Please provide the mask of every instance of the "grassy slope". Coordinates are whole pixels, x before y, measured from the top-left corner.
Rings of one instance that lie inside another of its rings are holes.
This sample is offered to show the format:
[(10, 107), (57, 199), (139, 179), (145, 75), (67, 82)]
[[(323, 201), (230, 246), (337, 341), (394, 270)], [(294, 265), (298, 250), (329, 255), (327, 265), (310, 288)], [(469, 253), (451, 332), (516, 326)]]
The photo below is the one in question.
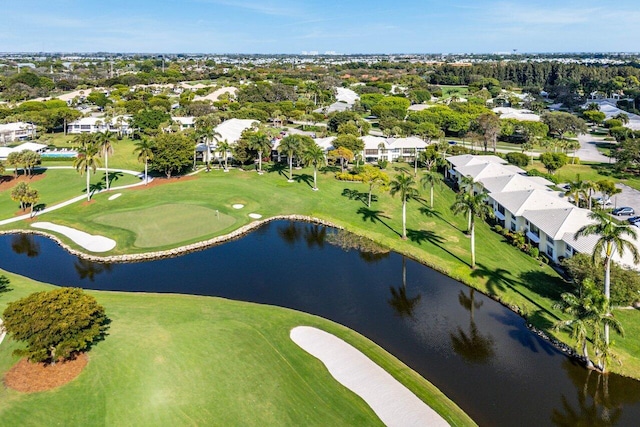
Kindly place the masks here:
[[(568, 164), (556, 171), (556, 175), (561, 182), (568, 182), (575, 181), (578, 174), (582, 180), (590, 180), (594, 181), (605, 180), (612, 180), (617, 183), (625, 184), (640, 191), (640, 178), (631, 176), (623, 179), (613, 176), (612, 166), (607, 164), (599, 164), (595, 165), (585, 164)], [(528, 169), (535, 168), (542, 172), (546, 172), (544, 166), (538, 161), (534, 161), (533, 165), (526, 168)]]
[[(67, 200), (85, 193), (86, 185), (86, 176), (81, 176), (76, 170), (56, 169), (51, 169), (44, 172), (46, 177), (37, 181), (29, 182), (30, 186), (39, 191), (40, 197), (38, 204), (44, 204), (48, 207)], [(11, 200), (10, 193), (11, 190), (0, 191), (0, 219), (11, 218), (19, 209), (19, 204)], [(113, 172), (109, 174), (112, 181), (112, 186), (118, 186), (131, 184), (140, 182), (139, 178), (126, 174), (119, 174), (114, 178)], [(104, 177), (104, 173), (99, 172), (91, 176), (91, 184), (99, 183)]]
[[(398, 238), (401, 231), (401, 205), (399, 200), (379, 191), (374, 192), (380, 199), (369, 209), (360, 201), (350, 199), (342, 195), (344, 190), (367, 191), (362, 184), (340, 182), (334, 179), (332, 173), (319, 174), (319, 192), (312, 192), (305, 180), (311, 175), (309, 170), (296, 171), (299, 182), (287, 183), (286, 176), (274, 171), (261, 176), (251, 172), (232, 170), (229, 174), (215, 170), (209, 174), (200, 173), (197, 179), (150, 188), (124, 191), (123, 196), (113, 201), (107, 201), (107, 195), (96, 195), (96, 203), (89, 205), (76, 204), (47, 215), (47, 220), (114, 238), (118, 243), (112, 254), (143, 252), (170, 248), (177, 245), (160, 246), (155, 248), (137, 248), (134, 244), (136, 237), (132, 232), (99, 224), (93, 221), (99, 216), (117, 212), (131, 212), (168, 203), (197, 204), (237, 218), (234, 225), (214, 234), (224, 234), (252, 221), (247, 215), (253, 211), (266, 217), (281, 214), (304, 214), (326, 219), (416, 259), (501, 300), (506, 304), (517, 307), (536, 327), (547, 330), (563, 315), (552, 308), (561, 293), (570, 290), (552, 269), (535, 261), (506, 243), (484, 223), (476, 227), (476, 250), (478, 269), (471, 271), (468, 265), (470, 261), (469, 238), (463, 233), (466, 229), (466, 218), (452, 215), (450, 207), (454, 200), (454, 193), (446, 187), (436, 188), (435, 206), (433, 211), (423, 202), (409, 202), (407, 225), (410, 240), (404, 241)], [(628, 363), (611, 368), (627, 375), (637, 377), (640, 370), (640, 351), (627, 341), (620, 341), (616, 349)], [(213, 237), (214, 233), (180, 242), (186, 244)], [(625, 320), (640, 323), (639, 313), (634, 312)], [(235, 203), (244, 203), (245, 209), (235, 210), (230, 206)], [(567, 335), (553, 333), (566, 342), (571, 342)]]
[[(232, 425), (380, 425), (379, 420), (362, 400), (335, 381), (321, 363), (295, 345), (289, 338), (289, 330), (296, 325), (311, 325), (333, 333), (357, 347), (407, 386), (454, 425), (473, 425), (472, 421), (430, 384), (372, 342), (342, 326), (317, 317), (281, 308), (206, 297), (106, 292), (90, 292), (104, 305), (111, 320), (109, 335), (90, 352), (90, 363), (82, 374), (70, 384), (50, 392), (26, 394), (0, 388), (0, 418), (8, 425)], [(35, 291), (52, 287), (10, 274), (15, 290), (0, 296), (0, 309), (4, 309), (6, 303)], [(4, 372), (18, 360), (10, 354), (16, 344), (6, 340), (0, 347), (0, 372)]]

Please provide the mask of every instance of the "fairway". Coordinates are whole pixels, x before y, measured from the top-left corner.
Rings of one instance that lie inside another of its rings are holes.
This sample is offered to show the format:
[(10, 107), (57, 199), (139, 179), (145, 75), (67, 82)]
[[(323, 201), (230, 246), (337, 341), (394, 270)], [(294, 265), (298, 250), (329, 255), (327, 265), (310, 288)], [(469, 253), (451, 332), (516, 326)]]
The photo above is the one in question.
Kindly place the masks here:
[(174, 244), (203, 236), (210, 235), (231, 226), (236, 222), (235, 218), (212, 209), (196, 205), (172, 204), (165, 204), (136, 211), (129, 211), (109, 214), (97, 217), (94, 221), (100, 224), (122, 228), (131, 231), (136, 235), (135, 246), (142, 248), (157, 247)]

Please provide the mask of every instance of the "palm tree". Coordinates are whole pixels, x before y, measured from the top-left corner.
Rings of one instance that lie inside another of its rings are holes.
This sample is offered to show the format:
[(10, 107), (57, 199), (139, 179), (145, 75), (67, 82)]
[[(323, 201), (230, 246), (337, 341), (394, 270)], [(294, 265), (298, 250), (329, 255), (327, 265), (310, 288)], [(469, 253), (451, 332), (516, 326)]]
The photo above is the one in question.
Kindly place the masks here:
[(228, 170), (228, 153), (231, 148), (230, 144), (226, 141), (228, 140), (224, 140), (219, 142), (218, 141), (217, 148), (218, 152), (221, 157), (221, 161), (223, 157), (224, 159), (224, 171), (227, 172)]
[(152, 140), (144, 138), (135, 143), (135, 148), (133, 152), (138, 154), (138, 161), (144, 162), (145, 167), (144, 180), (146, 186), (148, 182), (148, 161), (153, 159), (154, 154), (153, 149), (154, 145)]
[(451, 208), (454, 214), (462, 213), (469, 216), (469, 230), (471, 249), (471, 268), (475, 269), (475, 218), (484, 219), (488, 217), (493, 217), (493, 211), (485, 201), (486, 196), (484, 193), (472, 194), (474, 193), (461, 192), (456, 196), (456, 201)]
[(325, 158), (323, 149), (314, 142), (314, 143), (306, 147), (306, 148), (302, 155), (305, 163), (313, 165), (314, 173), (314, 183), (313, 190), (316, 191), (318, 190), (317, 183), (317, 168), (319, 164), (325, 162)]
[(299, 151), (302, 144), (300, 136), (295, 134), (284, 137), (281, 141), (278, 150), (287, 154), (287, 156), (289, 167), (289, 177), (288, 181), (293, 182), (292, 176), (293, 158), (294, 154)]
[(74, 161), (74, 166), (81, 175), (86, 174), (86, 183), (87, 201), (90, 201), (91, 196), (90, 187), (90, 169), (95, 174), (97, 167), (100, 166), (100, 161), (99, 156), (100, 148), (98, 144), (90, 140), (88, 141), (85, 140), (78, 150), (78, 154)]
[(95, 134), (95, 140), (98, 147), (101, 155), (105, 157), (105, 170), (106, 186), (106, 190), (109, 190), (109, 182), (108, 159), (108, 155), (113, 153), (112, 136), (107, 129), (103, 132), (99, 132)]
[(434, 186), (439, 185), (442, 181), (442, 177), (439, 173), (434, 171), (428, 170), (422, 178), (421, 177), (420, 183), (423, 188), (429, 187), (430, 191), (430, 206), (433, 210), (434, 202)]
[(252, 133), (249, 139), (249, 148), (257, 151), (258, 155), (258, 159), (259, 165), (258, 173), (262, 175), (262, 161), (263, 153), (271, 150), (271, 143), (268, 137), (264, 132), (258, 131), (259, 132)]
[[(634, 228), (630, 225), (625, 223), (617, 224), (613, 221), (609, 215), (601, 212), (591, 212), (588, 217), (596, 222), (582, 227), (575, 234), (574, 239), (594, 235), (599, 236), (594, 248), (592, 258), (594, 261), (601, 256), (604, 256), (605, 275), (604, 280), (604, 293), (607, 303), (610, 299), (610, 277), (611, 261), (616, 251), (622, 256), (626, 250), (630, 251), (636, 264), (640, 263), (640, 255), (637, 248), (631, 241), (624, 239), (624, 236), (628, 236), (634, 239), (638, 238)], [(604, 339), (605, 344), (609, 345), (609, 325), (605, 324)]]
[(402, 239), (407, 240), (406, 225), (406, 205), (409, 200), (418, 198), (419, 194), (416, 188), (416, 183), (412, 176), (402, 171), (390, 182), (390, 194), (393, 196), (398, 193), (402, 201), (402, 220), (403, 226)]

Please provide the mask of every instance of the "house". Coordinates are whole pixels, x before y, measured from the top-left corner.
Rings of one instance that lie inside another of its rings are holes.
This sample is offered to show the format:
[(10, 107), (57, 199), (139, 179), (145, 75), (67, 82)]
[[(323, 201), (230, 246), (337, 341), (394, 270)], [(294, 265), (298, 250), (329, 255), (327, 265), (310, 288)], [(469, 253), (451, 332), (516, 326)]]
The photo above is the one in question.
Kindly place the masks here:
[(394, 139), (389, 139), (389, 151), (390, 155), (388, 160), (393, 161), (400, 160), (412, 163), (419, 154), (419, 152), (424, 151), (428, 144), (423, 140), (414, 136)]
[(79, 119), (73, 122), (68, 123), (67, 128), (67, 134), (73, 134), (91, 133), (102, 132), (120, 132), (118, 133), (129, 135), (133, 133), (133, 129), (129, 125), (130, 116), (126, 115), (124, 116), (119, 116), (112, 119), (93, 117), (87, 117)]
[[(493, 209), (497, 222), (502, 226), (514, 232), (521, 232), (531, 244), (537, 245), (541, 253), (545, 254), (550, 260), (557, 263), (578, 253), (592, 254), (599, 236), (588, 236), (575, 239), (575, 233), (584, 226), (593, 223), (589, 210), (580, 208), (569, 202), (563, 192), (552, 190), (552, 182), (540, 177), (530, 177), (523, 174), (521, 169), (507, 164), (501, 157), (463, 155), (446, 158), (450, 166), (448, 174), (459, 182), (464, 175), (474, 179), (474, 191), (487, 193), (487, 202)], [(633, 263), (631, 255), (627, 253), (622, 256), (615, 254), (613, 259), (620, 264), (639, 270), (640, 266)], [(638, 240), (633, 243), (638, 247)]]
[(47, 145), (30, 142), (27, 142), (13, 148), (7, 147), (0, 147), (0, 160), (6, 160), (10, 153), (15, 152), (20, 152), (25, 150), (29, 150), (38, 153), (42, 153), (47, 149)]
[(36, 126), (30, 123), (20, 122), (13, 122), (15, 123), (0, 124), (0, 143), (2, 144), (34, 138), (36, 135)]
[(379, 136), (367, 135), (361, 138), (364, 143), (364, 157), (365, 161), (370, 162), (376, 162), (380, 160), (389, 160), (390, 150), (390, 144), (387, 139)]

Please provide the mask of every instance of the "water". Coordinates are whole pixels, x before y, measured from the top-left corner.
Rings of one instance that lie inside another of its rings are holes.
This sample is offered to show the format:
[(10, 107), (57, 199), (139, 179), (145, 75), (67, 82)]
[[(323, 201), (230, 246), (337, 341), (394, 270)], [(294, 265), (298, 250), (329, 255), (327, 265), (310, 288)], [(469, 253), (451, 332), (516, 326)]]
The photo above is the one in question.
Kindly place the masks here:
[(319, 315), (345, 325), (367, 336), (432, 382), (481, 425), (501, 426), (582, 425), (637, 425), (640, 418), (640, 382), (613, 375), (604, 376), (585, 370), (529, 331), (521, 318), (497, 303), (451, 279), (395, 253), (374, 255), (344, 250), (326, 243), (325, 236), (335, 231), (320, 226), (282, 221), (272, 223), (239, 240), (181, 257), (142, 263), (105, 265), (87, 262), (70, 255), (46, 238), (22, 235), (0, 237), (1, 268), (50, 283), (94, 289), (155, 292), (171, 292), (216, 296), (288, 307)]

